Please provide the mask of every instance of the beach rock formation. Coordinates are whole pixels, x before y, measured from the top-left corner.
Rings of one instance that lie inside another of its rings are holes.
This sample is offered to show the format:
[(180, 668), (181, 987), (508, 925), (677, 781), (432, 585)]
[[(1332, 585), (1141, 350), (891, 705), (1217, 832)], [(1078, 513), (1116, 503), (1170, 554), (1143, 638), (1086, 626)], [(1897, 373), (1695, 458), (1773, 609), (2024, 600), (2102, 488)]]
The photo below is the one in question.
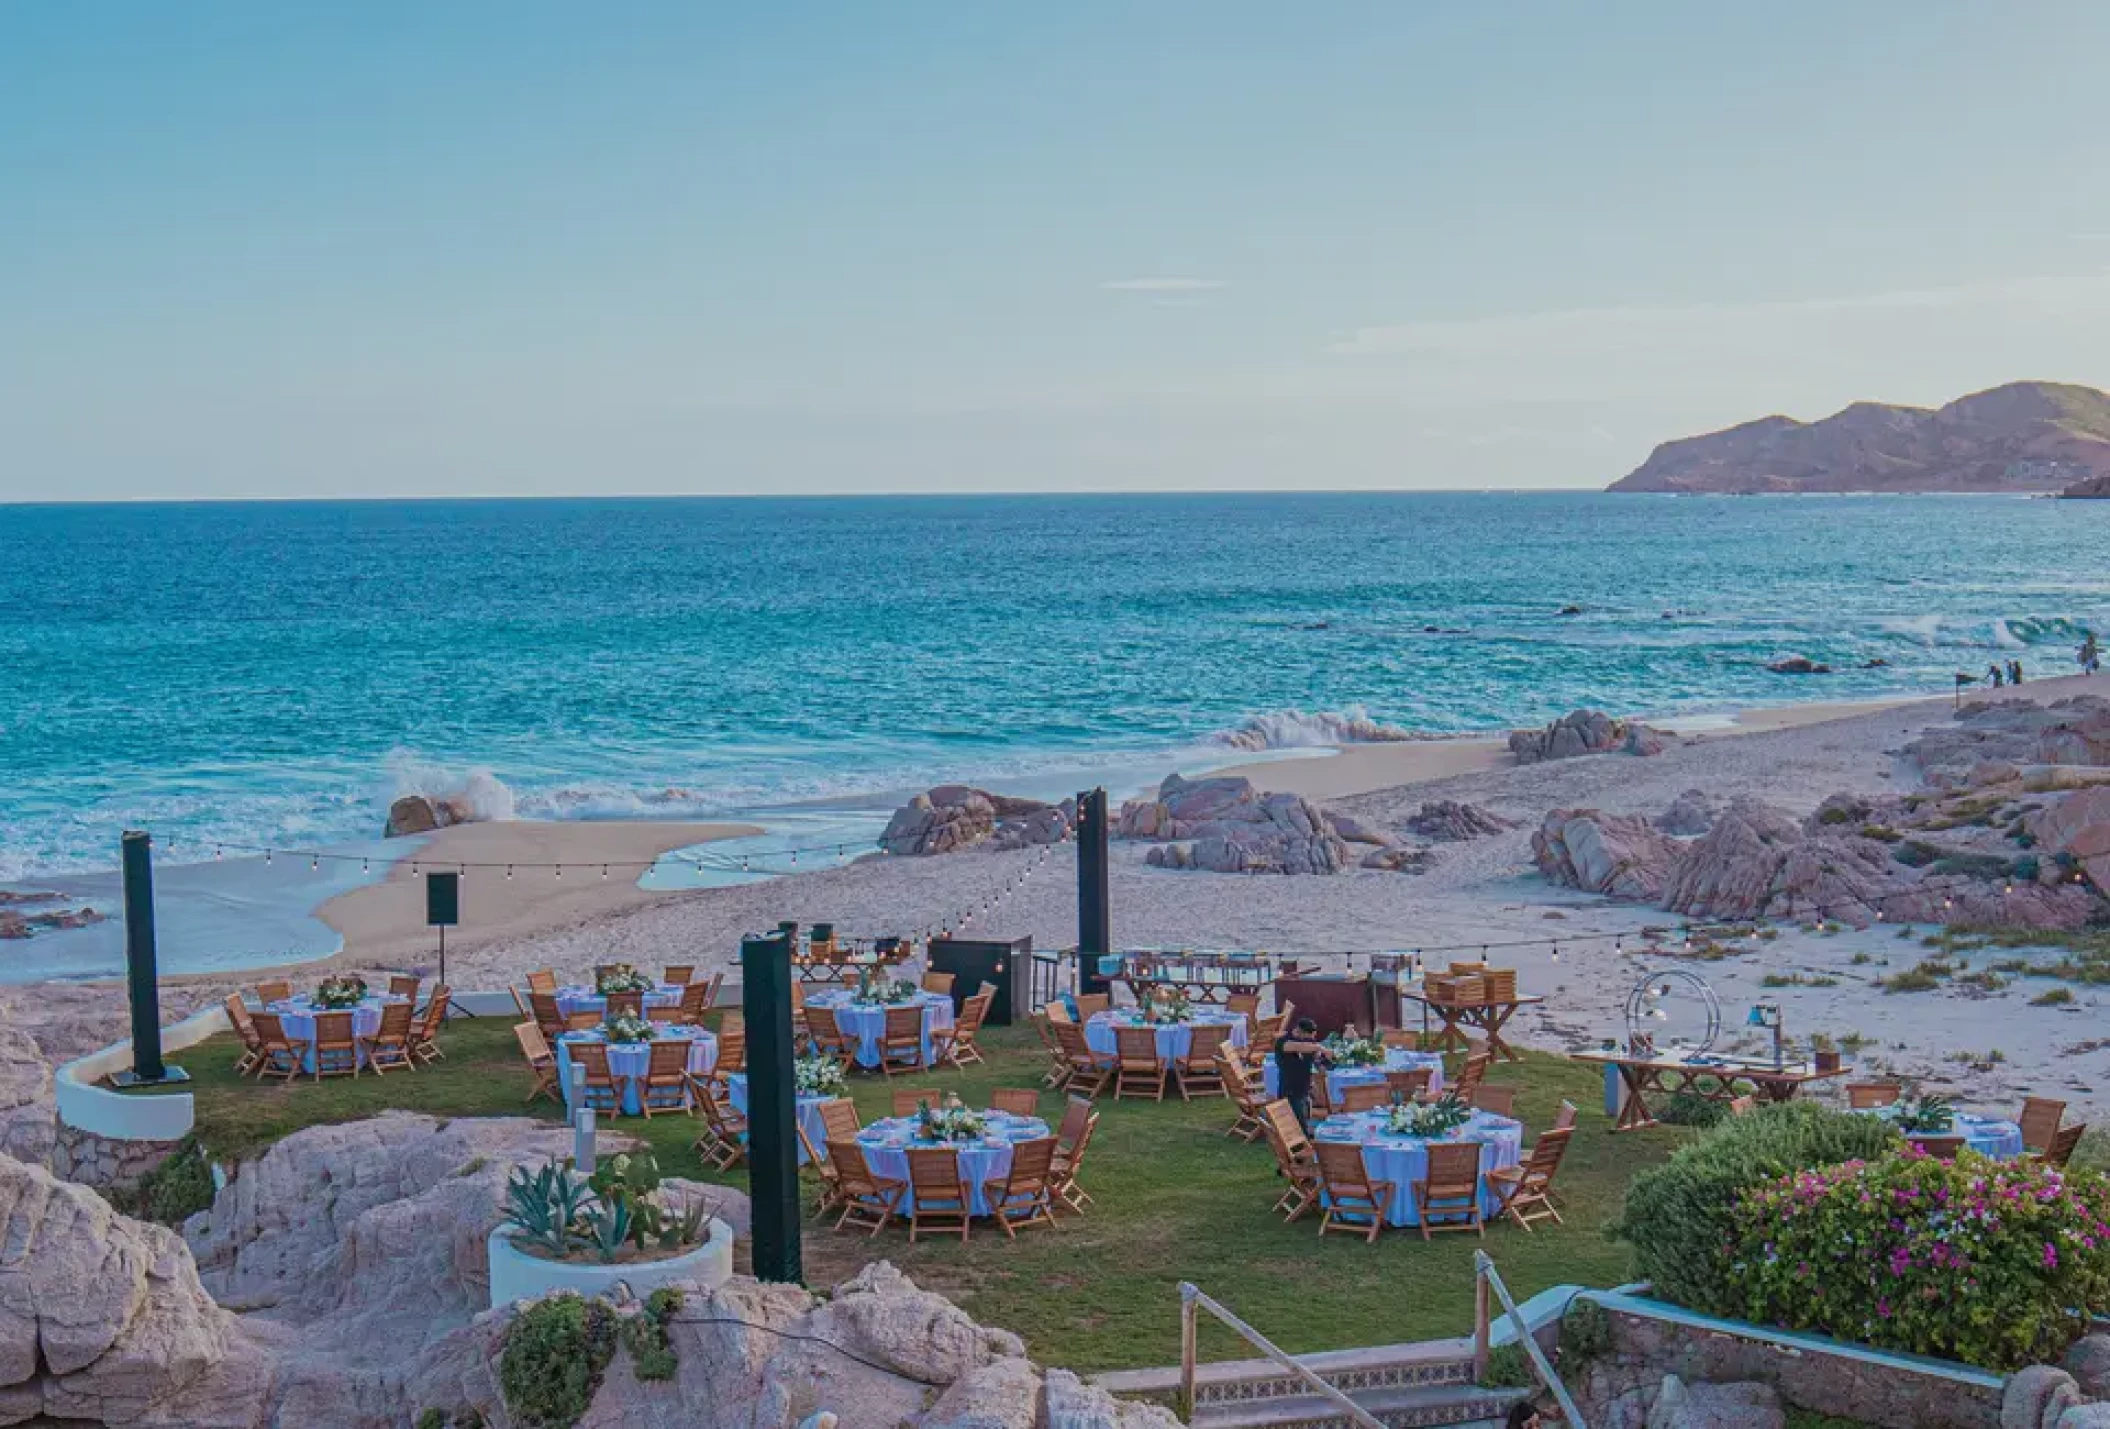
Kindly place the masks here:
[(1811, 675), (1832, 673), (1832, 666), (1801, 655), (1792, 655), (1768, 662), (1765, 668), (1772, 673), (1787, 675)]
[(1391, 846), (1373, 849), (1361, 858), (1359, 866), (1366, 870), (1417, 874), (1426, 873), (1434, 862), (1434, 852), (1426, 848), (1413, 848), (1405, 846)]
[(488, 771), (478, 770), (467, 775), (457, 787), (443, 793), (411, 791), (393, 800), (384, 827), (384, 837), (417, 835), (460, 824), (511, 819), (515, 811), (514, 796), (504, 783)]
[(1549, 812), (1531, 839), (1533, 857), (1545, 878), (1565, 886), (1627, 899), (1653, 901), (1662, 895), (1672, 867), (1682, 852), (1679, 844), (1645, 819), (1581, 809), (1560, 809)]
[(1785, 1411), (1776, 1391), (1769, 1385), (1753, 1382), (1687, 1384), (1675, 1376), (1666, 1376), (1647, 1415), (1646, 1429), (1785, 1429)]
[(1718, 802), (1703, 790), (1689, 789), (1680, 793), (1655, 821), (1656, 827), (1664, 833), (1676, 836), (1695, 836), (1706, 833), (1712, 826), (1719, 808)]
[[(1163, 781), (1154, 799), (1128, 801), (1122, 806), (1114, 827), (1115, 838), (1158, 841), (1145, 858), (1151, 867), (1222, 872), (1335, 873), (1358, 861), (1334, 816), (1319, 805), (1294, 794), (1262, 792), (1240, 775), (1190, 780), (1174, 773)], [(1351, 827), (1361, 836), (1373, 831), (1351, 819)]]
[(1440, 842), (1461, 842), (1508, 831), (1516, 827), (1516, 822), (1477, 805), (1453, 800), (1425, 801), (1416, 813), (1405, 820), (1408, 830), (1423, 837)]
[(1676, 737), (1641, 724), (1618, 720), (1596, 710), (1576, 710), (1538, 730), (1517, 730), (1510, 733), (1507, 746), (1519, 765), (1618, 751), (1644, 756), (1660, 753)]
[(1860, 402), (1815, 423), (1773, 415), (1715, 433), (1659, 444), (1642, 466), (1609, 487), (1613, 492), (1754, 493), (1813, 492), (1958, 492), (2055, 493), (2110, 475), (2110, 396), (2089, 387), (2044, 382), (2018, 382), (1957, 399), (1938, 410)]
[(1906, 745), (1902, 752), (1932, 783), (1966, 782), (1970, 770), (1985, 762), (2004, 762), (2025, 770), (2032, 765), (2095, 767), (2110, 766), (2110, 700), (2085, 694), (2042, 706), (2025, 701), (1985, 701), (1965, 705), (1947, 725), (1927, 731)]
[(1002, 795), (958, 784), (936, 786), (895, 811), (881, 838), (881, 848), (892, 855), (925, 856), (954, 852), (986, 843), (1003, 850), (1058, 843), (1068, 835), (1074, 820), (1074, 800), (1059, 805)]
[(2056, 857), (2062, 855), (2072, 860), (2098, 890), (2110, 890), (2110, 784), (2072, 791), (2027, 818), (2026, 825), (2038, 848)]
[(2075, 482), (2061, 492), (2061, 496), (2068, 499), (2110, 499), (2110, 473), (2104, 473)]
[(37, 1167), (48, 1167), (57, 1132), (53, 1069), (31, 1036), (15, 1027), (0, 1025), (0, 1154)]
[(62, 902), (60, 894), (44, 892), (11, 892), (0, 889), (0, 940), (26, 939), (40, 933), (88, 926), (106, 921), (106, 915), (88, 906), (51, 906)]

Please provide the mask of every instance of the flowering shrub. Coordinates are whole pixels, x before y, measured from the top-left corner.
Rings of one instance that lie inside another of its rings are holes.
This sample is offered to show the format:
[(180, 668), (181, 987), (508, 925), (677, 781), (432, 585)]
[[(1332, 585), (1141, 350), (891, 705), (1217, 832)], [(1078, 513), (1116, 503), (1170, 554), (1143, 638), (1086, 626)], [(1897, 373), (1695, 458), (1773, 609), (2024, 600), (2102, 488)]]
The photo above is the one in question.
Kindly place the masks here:
[(1746, 1191), (1736, 1207), (1728, 1270), (1748, 1319), (1817, 1331), (1883, 1348), (1948, 1357), (1998, 1371), (2056, 1359), (2085, 1326), (2084, 1314), (2110, 1309), (2110, 1181), (2025, 1160), (1997, 1162), (1966, 1153), (1952, 1163), (1909, 1149), (1877, 1159), (1803, 1171)]

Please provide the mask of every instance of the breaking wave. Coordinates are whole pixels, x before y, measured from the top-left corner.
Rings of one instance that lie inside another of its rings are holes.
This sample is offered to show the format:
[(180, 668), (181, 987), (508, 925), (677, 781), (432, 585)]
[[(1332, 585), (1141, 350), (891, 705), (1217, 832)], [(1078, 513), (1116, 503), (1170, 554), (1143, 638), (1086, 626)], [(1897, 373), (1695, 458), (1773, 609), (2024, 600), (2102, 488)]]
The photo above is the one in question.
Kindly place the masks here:
[(2079, 645), (2089, 630), (2084, 622), (2065, 616), (2017, 616), (1970, 620), (1927, 615), (1886, 620), (1879, 625), (1885, 634), (1927, 648), (2027, 649), (2036, 646)]
[(1233, 729), (1217, 733), (1210, 738), (1211, 743), (1245, 751), (1413, 741), (1430, 736), (1372, 720), (1361, 706), (1351, 706), (1340, 712), (1289, 709), (1251, 716)]

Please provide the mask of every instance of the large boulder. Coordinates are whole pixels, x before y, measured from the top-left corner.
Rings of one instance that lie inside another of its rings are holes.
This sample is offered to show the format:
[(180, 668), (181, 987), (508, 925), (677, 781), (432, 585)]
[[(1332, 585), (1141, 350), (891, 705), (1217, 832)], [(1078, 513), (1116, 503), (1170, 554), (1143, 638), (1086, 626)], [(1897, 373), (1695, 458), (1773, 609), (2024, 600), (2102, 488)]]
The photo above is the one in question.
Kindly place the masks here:
[(1675, 737), (1641, 724), (1615, 719), (1597, 710), (1576, 710), (1540, 729), (1511, 731), (1508, 741), (1509, 750), (1518, 763), (1525, 764), (1618, 751), (1639, 755), (1656, 755), (1673, 742)]
[[(1119, 838), (1163, 841), (1145, 857), (1151, 867), (1241, 873), (1334, 873), (1355, 865), (1356, 857), (1334, 816), (1318, 804), (1294, 794), (1263, 792), (1242, 776), (1222, 776), (1190, 781), (1177, 774), (1166, 777), (1154, 799), (1129, 801), (1122, 806), (1114, 832)], [(1366, 837), (1375, 832), (1356, 821), (1349, 826)]]
[(2030, 816), (2027, 825), (2039, 852), (2053, 855), (2064, 854), (2072, 858), (2098, 889), (2110, 891), (2110, 785), (2074, 790)]
[(35, 1041), (25, 1032), (10, 1026), (0, 1026), (0, 1154), (40, 1167), (48, 1166), (56, 1138), (54, 1080), (52, 1068)]
[(0, 940), (23, 940), (44, 932), (67, 930), (89, 926), (106, 921), (106, 915), (90, 906), (71, 903), (57, 894), (38, 891), (16, 891), (0, 890)]
[(1451, 800), (1425, 801), (1416, 813), (1407, 819), (1406, 827), (1415, 834), (1438, 842), (1460, 842), (1505, 832), (1517, 827), (1515, 822), (1474, 804)]
[(999, 848), (1018, 848), (1062, 842), (1071, 829), (1075, 811), (1069, 800), (1059, 805), (997, 794), (963, 785), (940, 785), (914, 797), (894, 813), (882, 837), (881, 848), (892, 855), (925, 856), (954, 852), (988, 842)]
[(2062, 1368), (2072, 1375), (2082, 1391), (2090, 1398), (2110, 1400), (2110, 1333), (2097, 1332), (2076, 1340), (2062, 1360)]
[(1983, 761), (2002, 761), (2019, 766), (2037, 765), (2110, 766), (2110, 699), (2084, 694), (2045, 706), (2026, 701), (1981, 702), (1964, 705), (1948, 724), (1928, 730), (1906, 745), (1903, 753), (1926, 774), (1959, 773)]
[(1712, 828), (1720, 803), (1701, 789), (1688, 789), (1679, 794), (1655, 821), (1658, 830), (1676, 836), (1698, 836)]
[(1785, 1429), (1785, 1410), (1772, 1387), (1755, 1382), (1686, 1384), (1675, 1376), (1667, 1376), (1646, 1419), (1647, 1429)]
[(2063, 1370), (2045, 1364), (2025, 1367), (2009, 1377), (2003, 1388), (1999, 1419), (2000, 1429), (2041, 1429), (2045, 1426), (2056, 1426), (2060, 1413), (2080, 1400), (2076, 1380)]
[(1641, 817), (1614, 815), (1587, 809), (1559, 809), (1549, 812), (1531, 839), (1533, 856), (1541, 873), (1549, 880), (1568, 887), (1622, 898), (1653, 901), (1661, 896), (1680, 850), (1678, 843)]

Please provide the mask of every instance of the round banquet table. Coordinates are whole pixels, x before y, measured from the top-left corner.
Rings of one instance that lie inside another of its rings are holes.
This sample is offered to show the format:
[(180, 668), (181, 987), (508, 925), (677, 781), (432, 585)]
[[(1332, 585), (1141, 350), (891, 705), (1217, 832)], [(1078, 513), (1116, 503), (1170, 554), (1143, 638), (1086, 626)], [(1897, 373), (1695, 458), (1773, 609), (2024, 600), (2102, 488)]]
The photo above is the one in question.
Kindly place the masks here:
[[(874, 1177), (909, 1183), (908, 1149), (958, 1149), (961, 1178), (971, 1185), (971, 1214), (981, 1217), (991, 1214), (984, 1183), (1005, 1178), (1011, 1167), (1013, 1143), (1046, 1137), (1049, 1133), (1046, 1123), (1037, 1118), (1019, 1117), (993, 1110), (985, 1113), (989, 1134), (981, 1140), (966, 1142), (933, 1142), (916, 1137), (917, 1117), (886, 1118), (875, 1122), (859, 1133), (858, 1140)], [(913, 1191), (903, 1193), (898, 1209), (903, 1215), (914, 1209)]]
[(317, 1005), (308, 996), (285, 999), (268, 1004), (266, 1010), (279, 1016), (287, 1041), (301, 1048), (302, 1070), (310, 1074), (316, 1071), (314, 1041), (316, 1016), (347, 1010), (353, 1015), (353, 1031), (358, 1043), (357, 1057), (360, 1066), (368, 1065), (366, 1042), (378, 1034), (383, 1009), (387, 1004), (409, 1001), (403, 996), (383, 993), (369, 995), (351, 1008), (330, 1008)]
[[(807, 994), (807, 1005), (826, 1008), (834, 1012), (840, 1029), (856, 1042), (855, 1055), (859, 1066), (877, 1069), (881, 1064), (880, 1045), (885, 1029), (887, 1005), (855, 1001), (854, 991), (840, 990)], [(923, 1064), (928, 1067), (932, 1060), (931, 1038), (934, 1032), (952, 1027), (954, 1020), (954, 1005), (950, 995), (919, 990), (915, 1004), (922, 1007), (921, 1051)]]
[[(1991, 1159), (2013, 1159), (2022, 1155), (2024, 1150), (2021, 1128), (2017, 1123), (2003, 1119), (1982, 1117), (1957, 1111), (1952, 1130), (1940, 1133), (1901, 1133), (1908, 1140), (1917, 1141), (1923, 1137), (1962, 1136), (1968, 1149)], [(1888, 1121), (1894, 1118), (1894, 1108), (1875, 1108), (1864, 1112)]]
[[(560, 1014), (567, 1018), (583, 1013), (606, 1017), (607, 999), (590, 985), (566, 985), (558, 988), (555, 995)], [(662, 983), (643, 994), (642, 1005), (646, 1007), (671, 1007), (680, 1005), (685, 989), (682, 985)]]
[[(1385, 1215), (1387, 1225), (1416, 1226), (1420, 1221), (1412, 1187), (1426, 1177), (1428, 1139), (1395, 1134), (1385, 1130), (1386, 1111), (1329, 1117), (1314, 1128), (1314, 1140), (1360, 1144), (1367, 1173), (1373, 1180), (1393, 1183)], [(1520, 1122), (1478, 1110), (1471, 1121), (1441, 1139), (1447, 1142), (1476, 1141), (1484, 1145), (1481, 1157), (1481, 1211), (1490, 1218), (1499, 1212), (1500, 1194), (1486, 1179), (1487, 1172), (1520, 1163), (1523, 1129)]]
[[(1393, 1048), (1387, 1050), (1385, 1062), (1380, 1066), (1334, 1068), (1327, 1072), (1328, 1095), (1331, 1102), (1339, 1104), (1345, 1088), (1358, 1085), (1385, 1084), (1386, 1072), (1428, 1069), (1431, 1075), (1428, 1087), (1431, 1094), (1440, 1093), (1445, 1084), (1442, 1055)], [(1264, 1060), (1264, 1090), (1269, 1100), (1278, 1096), (1278, 1073), (1274, 1057), (1271, 1052)]]
[[(649, 1043), (608, 1045), (609, 1070), (619, 1089), (621, 1114), (642, 1115), (642, 1102), (638, 1083), (648, 1072), (651, 1054)], [(694, 1074), (707, 1074), (716, 1063), (716, 1039), (711, 1032), (697, 1027), (679, 1024), (656, 1025), (654, 1040), (684, 1040), (689, 1042), (688, 1070)], [(604, 1034), (598, 1030), (568, 1031), (557, 1041), (558, 1076), (569, 1110), (576, 1111), (572, 1103), (574, 1092), (569, 1047), (586, 1042), (605, 1042)]]
[[(1229, 1046), (1244, 1048), (1248, 1041), (1248, 1027), (1245, 1017), (1236, 1013), (1200, 1011), (1189, 1022), (1154, 1025), (1158, 1056), (1169, 1065), (1185, 1057), (1192, 1042), (1192, 1027), (1204, 1024), (1223, 1025), (1229, 1028)], [(1086, 1037), (1089, 1048), (1103, 1056), (1114, 1057), (1118, 1049), (1117, 1028), (1150, 1026), (1131, 1011), (1121, 1010), (1094, 1014), (1086, 1024)]]
[[(825, 1159), (827, 1155), (825, 1126), (820, 1113), (821, 1104), (833, 1098), (824, 1095), (799, 1094), (796, 1099), (795, 1114), (797, 1123), (818, 1157)], [(732, 1073), (727, 1076), (728, 1099), (734, 1110), (745, 1118), (748, 1110), (748, 1082), (745, 1073)], [(805, 1145), (799, 1145), (797, 1157), (799, 1165), (808, 1163)]]

